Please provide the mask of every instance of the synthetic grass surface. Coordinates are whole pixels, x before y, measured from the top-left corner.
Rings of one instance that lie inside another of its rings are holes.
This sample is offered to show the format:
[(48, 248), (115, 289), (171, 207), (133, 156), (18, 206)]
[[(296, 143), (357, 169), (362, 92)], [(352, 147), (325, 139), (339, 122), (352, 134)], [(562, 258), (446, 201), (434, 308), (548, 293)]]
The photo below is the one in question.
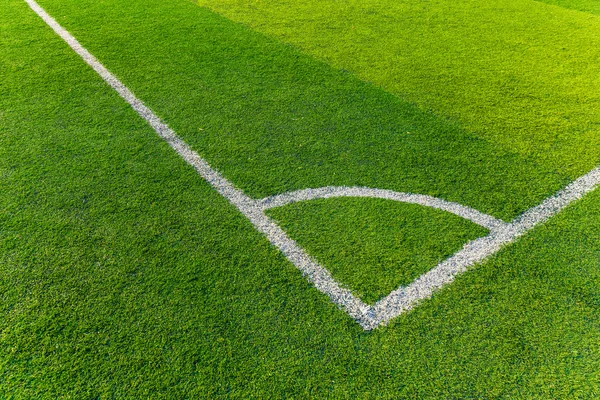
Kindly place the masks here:
[[(365, 186), (428, 194), (459, 202), (509, 220), (565, 185), (569, 181), (565, 176), (467, 133), (449, 122), (422, 111), (392, 95), (303, 55), (294, 49), (220, 17), (205, 9), (181, 7), (178, 3), (152, 4), (79, 3), (57, 2), (56, 16), (114, 72), (157, 112), (187, 141), (236, 184), (257, 198), (290, 190), (333, 185)], [(461, 229), (461, 234), (435, 251), (424, 250), (416, 262), (390, 252), (391, 260), (405, 259), (394, 267), (381, 265), (376, 254), (358, 255), (365, 249), (359, 242), (327, 241), (327, 233), (311, 240), (312, 236), (323, 228), (318, 219), (287, 216), (286, 222), (295, 227), (292, 237), (333, 272), (334, 276), (368, 301), (378, 300), (402, 283), (408, 283), (449, 255), (483, 231), (478, 226), (463, 223), (449, 213), (432, 213), (431, 225), (445, 226), (444, 238)], [(337, 238), (360, 234), (342, 218), (330, 218), (328, 232)], [(413, 243), (435, 243), (440, 237), (429, 238), (429, 230), (415, 224), (405, 231)], [(333, 256), (350, 252), (370, 261), (363, 266)], [(420, 207), (409, 208), (405, 218), (416, 221), (423, 220)], [(381, 245), (393, 241), (394, 231), (372, 239)], [(377, 209), (364, 213), (365, 218), (380, 219)], [(359, 278), (372, 274), (371, 284)], [(327, 256), (320, 249), (329, 245)]]
[[(311, 286), (241, 215), (197, 176), (21, 1), (9, 0), (0, 4), (0, 83), (0, 295), (0, 398), (57, 398), (338, 397), (526, 397), (549, 398), (598, 397), (600, 384), (599, 262), (600, 194), (593, 193), (481, 266), (463, 276), (421, 306), (382, 329), (367, 333)], [(86, 5), (97, 22), (86, 28), (90, 31), (135, 8), (142, 15), (162, 14), (168, 27), (207, 15), (188, 2), (147, 2), (113, 3)], [(152, 34), (132, 26), (130, 39)], [(163, 84), (154, 81), (158, 93), (172, 76), (165, 74)], [(174, 126), (180, 117), (164, 113)], [(147, 102), (157, 110), (160, 102), (152, 99)], [(55, 3), (43, 3), (52, 14)], [(54, 13), (65, 20), (70, 13)], [(139, 63), (152, 63), (141, 56)]]
[(575, 10), (596, 14), (600, 14), (600, 2), (596, 0), (540, 0), (546, 3)]
[(330, 270), (339, 282), (352, 289), (363, 301), (372, 304), (400, 286), (405, 286), (462, 248), (464, 243), (487, 234), (488, 230), (460, 217), (418, 205), (400, 203), (388, 200), (357, 198), (340, 198), (297, 203), (283, 207), (269, 210), (268, 214), (274, 217), (293, 239), (302, 244), (306, 250)]
[[(154, 132), (21, 1), (12, 1), (0, 4), (2, 41), (0, 62), (2, 70), (0, 137), (1, 188), (0, 195), (0, 398), (178, 398), (231, 392), (230, 377), (241, 384), (253, 376), (242, 361), (277, 371), (277, 361), (264, 359), (265, 352), (245, 345), (280, 342), (278, 324), (295, 321), (292, 309), (317, 318), (302, 321), (315, 325), (325, 314), (357, 332), (356, 324), (313, 288), (242, 216), (199, 177)], [(286, 346), (268, 351), (269, 357), (283, 357), (293, 351)], [(251, 323), (254, 314), (260, 319)]]
[[(402, 1), (366, 0), (302, 2), (291, 0), (257, 1), (235, 0), (199, 0), (201, 4), (297, 47), (337, 68), (342, 68), (438, 115), (458, 120), (466, 130), (576, 178), (600, 164), (600, 17), (527, 0), (466, 0)], [(565, 0), (560, 3), (577, 7), (578, 2)], [(598, 8), (598, 1), (586, 3)]]
[(60, 21), (110, 69), (196, 150), (235, 184), (255, 198), (311, 187), (334, 186), (363, 186), (432, 195), (464, 204), (507, 221), (569, 184), (570, 177), (544, 164), (539, 164), (458, 128), (453, 122), (422, 111), (397, 97), (304, 55), (296, 50), (193, 5), (182, 6), (181, 2), (83, 1), (46, 1)]

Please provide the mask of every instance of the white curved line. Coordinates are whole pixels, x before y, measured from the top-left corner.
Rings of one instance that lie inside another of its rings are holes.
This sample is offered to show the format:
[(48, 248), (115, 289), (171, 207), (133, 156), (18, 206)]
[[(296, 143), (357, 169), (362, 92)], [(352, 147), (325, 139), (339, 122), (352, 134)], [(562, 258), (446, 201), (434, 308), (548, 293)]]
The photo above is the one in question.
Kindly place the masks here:
[(547, 198), (540, 204), (528, 210), (520, 216), (516, 218), (504, 228), (487, 236), (469, 242), (461, 250), (442, 262), (407, 286), (398, 288), (382, 299), (373, 306), (371, 311), (374, 317), (371, 321), (371, 325), (364, 329), (371, 329), (387, 324), (390, 320), (415, 307), (419, 302), (432, 296), (435, 291), (452, 282), (456, 277), (472, 266), (483, 261), (534, 228), (552, 217), (574, 202), (580, 199), (597, 188), (600, 184), (600, 168), (596, 168), (585, 175), (577, 179), (556, 194)]
[(362, 187), (329, 186), (313, 189), (305, 189), (268, 197), (257, 201), (258, 205), (264, 210), (284, 206), (295, 202), (342, 197), (357, 197), (376, 198), (392, 200), (406, 203), (417, 204), (449, 212), (473, 222), (488, 229), (492, 232), (505, 227), (507, 223), (494, 217), (464, 205), (427, 195), (399, 192), (381, 189)]

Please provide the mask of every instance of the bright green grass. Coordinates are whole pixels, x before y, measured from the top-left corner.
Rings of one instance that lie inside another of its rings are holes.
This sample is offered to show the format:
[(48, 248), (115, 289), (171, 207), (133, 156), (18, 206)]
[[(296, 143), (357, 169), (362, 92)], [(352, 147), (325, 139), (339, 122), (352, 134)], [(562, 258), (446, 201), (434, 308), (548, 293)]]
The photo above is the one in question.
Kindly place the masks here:
[(403, 284), (407, 285), (445, 259), (461, 249), (464, 243), (488, 233), (487, 229), (478, 226), (469, 221), (454, 215), (449, 216), (446, 212), (417, 205), (400, 203), (388, 200), (356, 198), (340, 198), (297, 203), (268, 211), (294, 239), (303, 244), (306, 250), (330, 270), (340, 282), (353, 289), (362, 300), (372, 304)]
[(546, 3), (580, 11), (593, 13), (594, 14), (600, 14), (600, 1), (596, 0), (538, 0)]
[(457, 119), (465, 129), (498, 144), (569, 174), (574, 179), (600, 163), (600, 17), (559, 8), (528, 0), (431, 0), (381, 0), (317, 1), (274, 0), (268, 1), (229, 0), (199, 0), (201, 4), (297, 47), (337, 68), (342, 68), (436, 114)]
[[(368, 334), (315, 289), (237, 213), (167, 147), (21, 0), (0, 2), (0, 353), (0, 398), (313, 398), (317, 397), (546, 398), (598, 397), (600, 384), (599, 258), (600, 195), (596, 192), (535, 231), (387, 327)], [(235, 27), (185, 2), (114, 2), (78, 3), (91, 21), (72, 10), (55, 16), (88, 23), (87, 31), (110, 36), (110, 23), (134, 14), (121, 35), (135, 45), (152, 40), (199, 20), (235, 32)], [(182, 115), (165, 111), (171, 105), (165, 96), (174, 79), (189, 83), (190, 75), (172, 74), (159, 65), (155, 76), (148, 74), (148, 98), (154, 84), (156, 97), (147, 102), (175, 123), (185, 126)], [(422, 135), (409, 144), (438, 150), (428, 155), (453, 160), (463, 147), (443, 147), (433, 135)], [(503, 172), (519, 170), (519, 156), (492, 157), (494, 147), (479, 160)], [(559, 181), (558, 175), (522, 195), (530, 199), (515, 207), (509, 190), (497, 189), (512, 204), (503, 215), (509, 215)], [(437, 181), (445, 162), (431, 163), (429, 189), (451, 188), (449, 174)], [(162, 34), (145, 28), (143, 15), (164, 22)], [(152, 65), (150, 46), (143, 45), (136, 64)], [(199, 42), (183, 36), (183, 51), (170, 54), (175, 61)], [(478, 200), (502, 214), (499, 200)], [(460, 196), (483, 197), (483, 189), (475, 187)], [(456, 184), (466, 186), (462, 178), (471, 176), (457, 167)], [(470, 138), (475, 149), (485, 150), (480, 141)], [(281, 180), (304, 176), (282, 173)], [(173, 91), (173, 102), (177, 107), (180, 93)], [(58, 3), (43, 2), (51, 12)], [(251, 182), (240, 180), (235, 182), (249, 188)], [(220, 41), (225, 49), (236, 42)], [(205, 152), (217, 159), (215, 148)], [(230, 175), (231, 166), (218, 165)]]

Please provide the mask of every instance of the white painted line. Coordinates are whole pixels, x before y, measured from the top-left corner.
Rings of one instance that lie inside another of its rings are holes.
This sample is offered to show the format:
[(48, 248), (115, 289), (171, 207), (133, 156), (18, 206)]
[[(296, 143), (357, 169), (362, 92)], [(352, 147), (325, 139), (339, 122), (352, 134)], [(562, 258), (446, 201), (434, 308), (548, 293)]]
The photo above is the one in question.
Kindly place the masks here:
[(284, 206), (292, 203), (311, 200), (344, 197), (361, 197), (387, 199), (407, 203), (418, 204), (423, 206), (430, 207), (446, 211), (471, 221), (492, 231), (503, 228), (508, 224), (503, 221), (474, 209), (457, 203), (426, 195), (399, 192), (381, 189), (361, 187), (338, 187), (330, 186), (314, 189), (305, 189), (301, 190), (268, 197), (259, 201), (259, 205), (265, 210), (272, 208)]
[[(394, 318), (416, 306), (418, 302), (430, 297), (436, 290), (452, 282), (456, 276), (475, 264), (483, 261), (536, 226), (555, 215), (574, 201), (580, 199), (600, 185), (600, 167), (578, 179), (556, 194), (509, 223), (504, 222), (468, 207), (429, 196), (378, 189), (353, 187), (330, 187), (302, 190), (256, 200), (249, 197), (214, 169), (182, 140), (157, 116), (73, 37), (70, 33), (61, 26), (33, 0), (25, 0), (33, 10), (123, 98), (162, 138), (213, 187), (233, 204), (250, 220), (257, 230), (261, 232), (322, 292), (328, 295), (334, 303), (340, 306), (367, 331), (387, 323)], [(398, 288), (373, 306), (366, 305), (348, 289), (342, 287), (334, 280), (329, 271), (314, 260), (273, 221), (265, 214), (265, 210), (299, 201), (334, 197), (364, 197), (388, 199), (436, 208), (453, 213), (491, 230), (489, 235), (467, 243), (461, 250), (407, 286)]]
[(452, 282), (456, 276), (462, 273), (475, 264), (483, 261), (498, 251), (506, 245), (514, 241), (538, 225), (544, 222), (561, 211), (571, 203), (583, 197), (600, 185), (600, 168), (596, 168), (587, 174), (577, 179), (555, 195), (548, 198), (539, 205), (532, 208), (501, 229), (485, 237), (477, 239), (465, 245), (463, 249), (441, 263), (433, 269), (424, 274), (408, 286), (399, 288), (377, 303), (374, 307), (375, 318), (372, 322), (374, 327), (385, 324), (402, 313), (411, 309), (421, 300), (431, 297), (434, 291)]
[(250, 198), (214, 169), (182, 140), (178, 137), (174, 131), (140, 100), (117, 78), (105, 67), (65, 29), (40, 6), (33, 0), (25, 0), (34, 11), (123, 98), (141, 117), (145, 119), (156, 132), (163, 139), (214, 188), (234, 205), (250, 220), (257, 230), (261, 232), (314, 284), (316, 288), (330, 297), (332, 301), (342, 307), (356, 320), (361, 324), (368, 324), (371, 318), (366, 316), (370, 311), (370, 307), (354, 296), (350, 290), (342, 287), (335, 281), (328, 270), (324, 268), (315, 261), (275, 223), (266, 215), (256, 200)]

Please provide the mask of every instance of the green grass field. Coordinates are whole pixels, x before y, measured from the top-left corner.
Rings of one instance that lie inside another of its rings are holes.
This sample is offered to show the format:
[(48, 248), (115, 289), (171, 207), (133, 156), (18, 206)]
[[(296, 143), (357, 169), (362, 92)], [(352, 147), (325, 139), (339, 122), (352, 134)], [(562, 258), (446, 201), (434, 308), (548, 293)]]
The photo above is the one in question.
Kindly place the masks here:
[[(0, 399), (242, 398), (596, 398), (600, 396), (600, 195), (597, 190), (463, 275), (417, 307), (374, 331), (367, 331), (310, 284), (297, 268), (169, 147), (139, 115), (21, 0), (5, 0), (0, 7)], [(430, 195), (468, 206), (508, 222), (600, 164), (600, 5), (594, 0), (525, 0), (339, 1), (129, 0), (39, 0), (40, 5), (216, 169), (254, 199), (322, 186), (361, 186)], [(385, 200), (346, 198), (297, 203), (268, 211), (307, 252), (331, 271), (333, 277), (370, 304), (420, 276), (471, 240), (488, 234), (485, 229), (448, 212)]]

